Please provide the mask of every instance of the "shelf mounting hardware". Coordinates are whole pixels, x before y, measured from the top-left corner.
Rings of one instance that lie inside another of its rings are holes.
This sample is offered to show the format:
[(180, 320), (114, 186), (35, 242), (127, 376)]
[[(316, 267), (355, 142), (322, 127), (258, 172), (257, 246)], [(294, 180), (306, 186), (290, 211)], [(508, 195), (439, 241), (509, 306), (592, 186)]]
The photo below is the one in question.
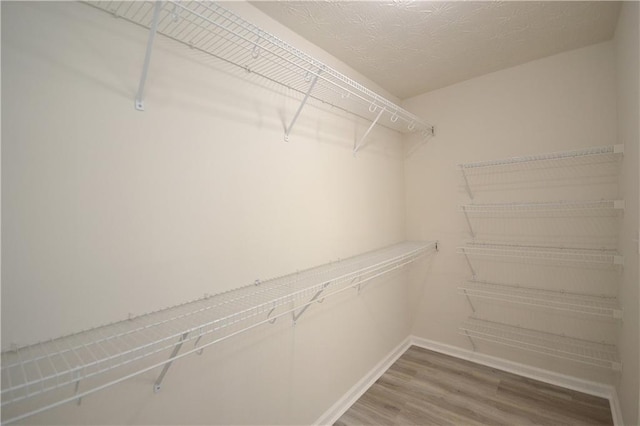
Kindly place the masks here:
[[(76, 373), (76, 379), (77, 379), (74, 386), (74, 393), (76, 396), (79, 392), (79, 388), (81, 376), (81, 374), (80, 370), (77, 370)], [(79, 397), (77, 400), (77, 405), (80, 406), (82, 401), (82, 397)]]
[(305, 79), (306, 80), (313, 74), (313, 78), (311, 78), (309, 86), (306, 93), (297, 110), (289, 126), (285, 127), (285, 131), (284, 140), (288, 143), (290, 133), (298, 118), (300, 113), (307, 101), (317, 81), (320, 74), (323, 70), (325, 66), (321, 66), (315, 73), (313, 73), (309, 70)]
[(162, 1), (157, 0), (154, 6), (153, 18), (148, 40), (142, 72), (138, 89), (135, 101), (135, 110), (144, 111), (144, 89), (151, 58), (151, 55), (159, 21), (160, 12), (162, 8)]
[(181, 335), (180, 339), (174, 348), (170, 356), (170, 361), (165, 364), (159, 376), (154, 384), (154, 392), (159, 392), (163, 380), (167, 372), (171, 366), (175, 357), (176, 357), (180, 350), (189, 333), (190, 332), (186, 332)]
[(354, 147), (353, 151), (354, 157), (358, 151), (364, 144), (365, 140), (373, 128), (377, 123), (382, 115), (386, 111), (385, 107), (379, 107), (372, 103), (369, 108), (369, 111), (375, 112), (377, 108), (381, 108), (378, 114), (374, 120), (364, 134), (356, 144), (354, 141)]
[(470, 187), (468, 179), (466, 174), (465, 169), (463, 165), (461, 165), (460, 168), (464, 180), (465, 188), (466, 191), (470, 198), (471, 199), (473, 200), (473, 194)]
[(474, 352), (476, 352), (477, 351), (476, 346), (473, 340), (467, 331), (468, 330), (464, 330), (465, 334), (469, 340), (472, 346)]
[(259, 34), (258, 34), (255, 41), (254, 46), (251, 53), (252, 58), (256, 59), (260, 56), (261, 50), (259, 44), (261, 39), (261, 35)]
[(467, 252), (463, 246), (462, 251), (465, 257), (467, 263), (471, 271), (473, 280), (475, 280), (477, 276), (476, 273), (475, 269), (474, 269), (467, 253)]
[(471, 300), (471, 299), (468, 294), (466, 289), (463, 289), (464, 295), (465, 295), (468, 302), (471, 308), (473, 313), (477, 312), (476, 311), (474, 306)]
[(297, 314), (295, 312), (292, 312), (293, 325), (295, 326), (298, 320), (310, 306), (312, 302), (316, 301), (324, 291), (331, 283), (332, 282), (327, 282), (323, 284), (321, 289), (317, 291), (314, 295)]
[(475, 239), (475, 234), (470, 220), (466, 209), (466, 206), (462, 205), (464, 206), (461, 206), (467, 223), (469, 228), (472, 239)]

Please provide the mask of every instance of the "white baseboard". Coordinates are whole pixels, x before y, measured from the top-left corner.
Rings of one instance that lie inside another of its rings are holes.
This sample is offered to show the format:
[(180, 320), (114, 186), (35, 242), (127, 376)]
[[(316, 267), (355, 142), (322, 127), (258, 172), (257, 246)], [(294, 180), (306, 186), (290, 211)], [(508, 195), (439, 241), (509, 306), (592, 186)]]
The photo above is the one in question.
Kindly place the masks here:
[(410, 344), (423, 348), (480, 364), (525, 377), (596, 396), (609, 399), (614, 425), (623, 425), (622, 415), (616, 390), (614, 386), (585, 380), (555, 372), (538, 368), (460, 348), (410, 335)]
[(471, 351), (457, 347), (413, 336), (409, 336), (386, 356), (322, 415), (316, 420), (315, 425), (331, 425), (336, 422), (397, 359), (408, 349), (413, 345), (504, 371), (588, 394), (609, 399), (614, 425), (623, 425), (622, 415), (616, 390), (614, 386), (589, 381), (534, 367)]
[(388, 369), (411, 346), (411, 338), (409, 336), (388, 354), (371, 370), (322, 415), (314, 422), (314, 425), (333, 425)]

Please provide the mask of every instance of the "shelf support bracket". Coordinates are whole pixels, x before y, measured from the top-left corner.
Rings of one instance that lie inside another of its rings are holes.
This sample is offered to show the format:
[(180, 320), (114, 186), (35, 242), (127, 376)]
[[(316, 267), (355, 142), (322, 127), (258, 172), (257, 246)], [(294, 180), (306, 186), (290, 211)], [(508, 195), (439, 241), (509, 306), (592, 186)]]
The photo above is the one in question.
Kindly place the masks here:
[(463, 291), (469, 304), (471, 308), (473, 313), (477, 312), (476, 311), (474, 306), (466, 290), (467, 289), (463, 289)]
[(330, 282), (328, 282), (323, 284), (323, 288), (317, 291), (316, 293), (305, 305), (298, 313), (292, 312), (293, 324), (295, 326), (298, 320), (310, 306), (312, 302), (316, 301), (324, 291), (324, 290), (328, 285), (329, 287)]
[(377, 123), (384, 112), (386, 108), (382, 107), (381, 107), (380, 111), (374, 120), (364, 134), (356, 144), (354, 141), (354, 147), (353, 152), (354, 156), (356, 155), (358, 151), (364, 144), (364, 142), (367, 137), (371, 131)]
[(475, 281), (476, 277), (476, 272), (473, 267), (471, 262), (466, 251), (463, 247), (463, 253), (465, 257), (467, 263), (470, 269), (472, 274), (472, 277)]
[(135, 110), (144, 111), (144, 90), (152, 53), (154, 41), (157, 31), (160, 12), (162, 8), (162, 1), (158, 0), (155, 2), (152, 22), (147, 45), (143, 68), (135, 101)]
[(466, 173), (463, 166), (460, 166), (460, 170), (461, 170), (464, 181), (466, 191), (468, 194), (471, 200), (473, 200), (473, 194), (470, 187)]
[(474, 239), (475, 239), (475, 234), (467, 212), (465, 206), (462, 206), (462, 209), (467, 223), (469, 228), (471, 237)]
[(171, 366), (173, 362), (173, 360), (177, 355), (181, 348), (189, 333), (190, 332), (185, 332), (180, 338), (178, 342), (174, 348), (171, 354), (169, 359), (170, 361), (165, 364), (159, 376), (154, 384), (154, 392), (157, 393), (161, 389), (161, 385), (164, 378), (167, 372)]
[[(77, 379), (75, 383), (74, 390), (74, 394), (76, 394), (76, 396), (79, 392), (79, 389), (81, 377), (81, 372), (82, 371), (78, 370), (76, 372)], [(80, 406), (82, 402), (82, 397), (79, 397), (77, 400), (77, 405)]]
[(469, 334), (468, 334), (467, 330), (463, 330), (465, 331), (465, 334), (468, 338), (472, 346), (474, 352), (476, 352), (477, 351), (476, 346), (473, 340)]
[[(299, 116), (301, 111), (306, 103), (316, 83), (319, 76), (323, 69), (321, 66), (314, 74), (313, 78), (305, 95), (294, 116), (289, 126), (285, 127), (285, 134), (284, 139), (287, 143), (289, 141), (289, 137), (291, 130), (295, 124)], [(312, 71), (308, 71), (309, 74)]]

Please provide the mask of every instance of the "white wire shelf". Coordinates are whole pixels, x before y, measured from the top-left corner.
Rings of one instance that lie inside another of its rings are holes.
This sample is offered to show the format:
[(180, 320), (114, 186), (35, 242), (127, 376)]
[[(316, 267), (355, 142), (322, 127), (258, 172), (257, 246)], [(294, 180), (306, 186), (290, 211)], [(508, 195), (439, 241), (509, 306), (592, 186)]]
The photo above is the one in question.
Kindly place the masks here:
[[(166, 0), (161, 3), (157, 23), (157, 33), (197, 50), (208, 54), (239, 67), (242, 71), (261, 76), (314, 99), (371, 120), (392, 129), (405, 133), (417, 132), (426, 137), (433, 136), (433, 126), (359, 83), (218, 5), (209, 1), (180, 1)], [(154, 2), (148, 1), (91, 1), (86, 3), (146, 28), (154, 28)]]
[(462, 254), (468, 257), (485, 257), (539, 261), (564, 263), (562, 262), (608, 265), (623, 265), (623, 256), (619, 255), (617, 251), (604, 249), (584, 249), (553, 247), (531, 246), (527, 246), (504, 244), (498, 244), (475, 242), (469, 242), (466, 246), (458, 247), (457, 253)]
[(488, 299), (502, 302), (518, 304), (532, 307), (549, 309), (592, 316), (616, 319), (622, 319), (622, 312), (615, 297), (600, 295), (593, 295), (535, 288), (476, 281), (470, 280), (462, 284), (458, 289), (459, 293), (468, 297)]
[(622, 368), (617, 352), (616, 346), (612, 345), (527, 329), (519, 327), (471, 318), (460, 326), (460, 333), (467, 336), (471, 339), (478, 339), (511, 347), (547, 355), (567, 360), (618, 371)]
[[(390, 247), (289, 275), (272, 279), (141, 316), (37, 344), (2, 352), (2, 413), (27, 400), (28, 410), (3, 419), (3, 424), (14, 422), (62, 404), (77, 400), (82, 397), (158, 367), (166, 366), (155, 385), (157, 390), (171, 362), (216, 343), (286, 315), (290, 315), (295, 323), (310, 305), (327, 297), (355, 287), (413, 262), (437, 246), (435, 242), (405, 242)], [(170, 358), (158, 361), (158, 357), (173, 348)], [(178, 354), (182, 346), (188, 342), (194, 346)], [(81, 382), (83, 391), (77, 392)]]
[(594, 147), (582, 149), (549, 153), (520, 157), (514, 157), (506, 159), (485, 161), (459, 164), (460, 169), (467, 170), (494, 167), (500, 167), (525, 164), (530, 163), (556, 163), (567, 162), (565, 163), (584, 161), (588, 162), (593, 161), (602, 162), (617, 161), (624, 152), (624, 144), (617, 145)]
[(475, 203), (460, 205), (459, 210), (468, 214), (496, 215), (507, 214), (530, 213), (534, 214), (541, 213), (549, 214), (558, 213), (558, 214), (579, 212), (587, 214), (590, 212), (596, 213), (609, 211), (616, 212), (623, 210), (625, 205), (623, 200), (589, 200), (587, 201), (569, 201), (547, 202), (515, 203), (507, 203), (477, 204)]

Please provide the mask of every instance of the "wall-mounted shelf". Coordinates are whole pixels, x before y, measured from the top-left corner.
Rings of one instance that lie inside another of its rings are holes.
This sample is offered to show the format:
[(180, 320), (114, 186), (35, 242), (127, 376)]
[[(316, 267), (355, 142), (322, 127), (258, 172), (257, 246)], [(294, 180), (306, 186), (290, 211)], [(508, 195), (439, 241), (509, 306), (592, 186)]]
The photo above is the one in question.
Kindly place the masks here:
[(465, 255), (467, 258), (472, 257), (485, 257), (539, 261), (558, 263), (581, 263), (597, 265), (623, 265), (623, 256), (612, 250), (583, 249), (533, 246), (526, 246), (503, 244), (481, 243), (471, 242), (464, 246), (457, 248), (457, 253)]
[(470, 280), (462, 284), (458, 289), (459, 293), (472, 298), (482, 298), (501, 302), (518, 304), (532, 307), (548, 309), (605, 318), (618, 319), (622, 318), (622, 312), (615, 297), (600, 295), (593, 295), (526, 287), (508, 285)]
[(586, 163), (591, 162), (604, 162), (617, 161), (624, 152), (624, 145), (620, 144), (619, 145), (603, 146), (567, 151), (556, 152), (522, 157), (514, 157), (505, 159), (476, 162), (459, 164), (459, 168), (466, 170), (484, 168), (500, 167), (538, 163), (538, 164), (557, 163), (558, 167), (582, 162)]
[(218, 5), (208, 1), (192, 1), (186, 2), (167, 0), (158, 2), (102, 1), (86, 3), (151, 30), (145, 63), (135, 106), (140, 110), (144, 109), (144, 87), (155, 35), (157, 33), (195, 49), (237, 66), (244, 73), (248, 72), (265, 78), (304, 95), (303, 101), (285, 129), (286, 139), (307, 99), (314, 99), (372, 121), (371, 126), (354, 145), (355, 153), (364, 146), (364, 140), (372, 128), (377, 123), (404, 133), (417, 132), (428, 138), (434, 134), (433, 126), (359, 83)]
[(65, 403), (70, 402), (139, 374), (164, 366), (154, 388), (158, 390), (171, 362), (216, 343), (286, 315), (291, 317), (294, 324), (312, 303), (321, 302), (324, 298), (350, 289), (409, 264), (437, 247), (435, 242), (407, 242), (293, 274), (261, 282), (134, 318), (33, 345), (2, 352), (2, 410), (6, 417), (11, 409), (11, 418), (3, 418), (3, 423), (10, 423)]
[(617, 246), (618, 221), (624, 209), (624, 200), (590, 200), (584, 201), (529, 202), (481, 204), (473, 203), (460, 205), (459, 210), (463, 213), (472, 239), (487, 240), (503, 243), (508, 242), (521, 244), (563, 246), (598, 248), (613, 248)]
[(616, 166), (619, 162), (624, 152), (624, 144), (595, 147), (520, 157), (515, 157), (504, 159), (475, 162), (459, 164), (458, 167), (462, 174), (464, 181), (465, 190), (471, 199), (475, 198), (470, 180), (474, 176), (478, 178), (484, 175), (492, 175), (500, 173), (509, 173), (508, 183), (512, 180), (512, 173), (516, 173), (535, 170), (547, 170), (551, 169), (568, 171), (577, 170), (581, 167), (601, 165), (609, 167)]
[(588, 201), (570, 201), (548, 202), (516, 203), (468, 204), (460, 205), (459, 210), (466, 214), (489, 215), (520, 214), (546, 214), (583, 213), (587, 214), (590, 212), (596, 213), (605, 211), (618, 212), (624, 210), (625, 205), (623, 200), (592, 200)]
[(616, 371), (620, 371), (622, 367), (619, 360), (616, 347), (612, 345), (579, 339), (548, 333), (487, 321), (472, 318), (462, 324), (459, 329), (462, 334), (467, 336), (472, 342), (476, 339), (543, 354), (563, 359)]

